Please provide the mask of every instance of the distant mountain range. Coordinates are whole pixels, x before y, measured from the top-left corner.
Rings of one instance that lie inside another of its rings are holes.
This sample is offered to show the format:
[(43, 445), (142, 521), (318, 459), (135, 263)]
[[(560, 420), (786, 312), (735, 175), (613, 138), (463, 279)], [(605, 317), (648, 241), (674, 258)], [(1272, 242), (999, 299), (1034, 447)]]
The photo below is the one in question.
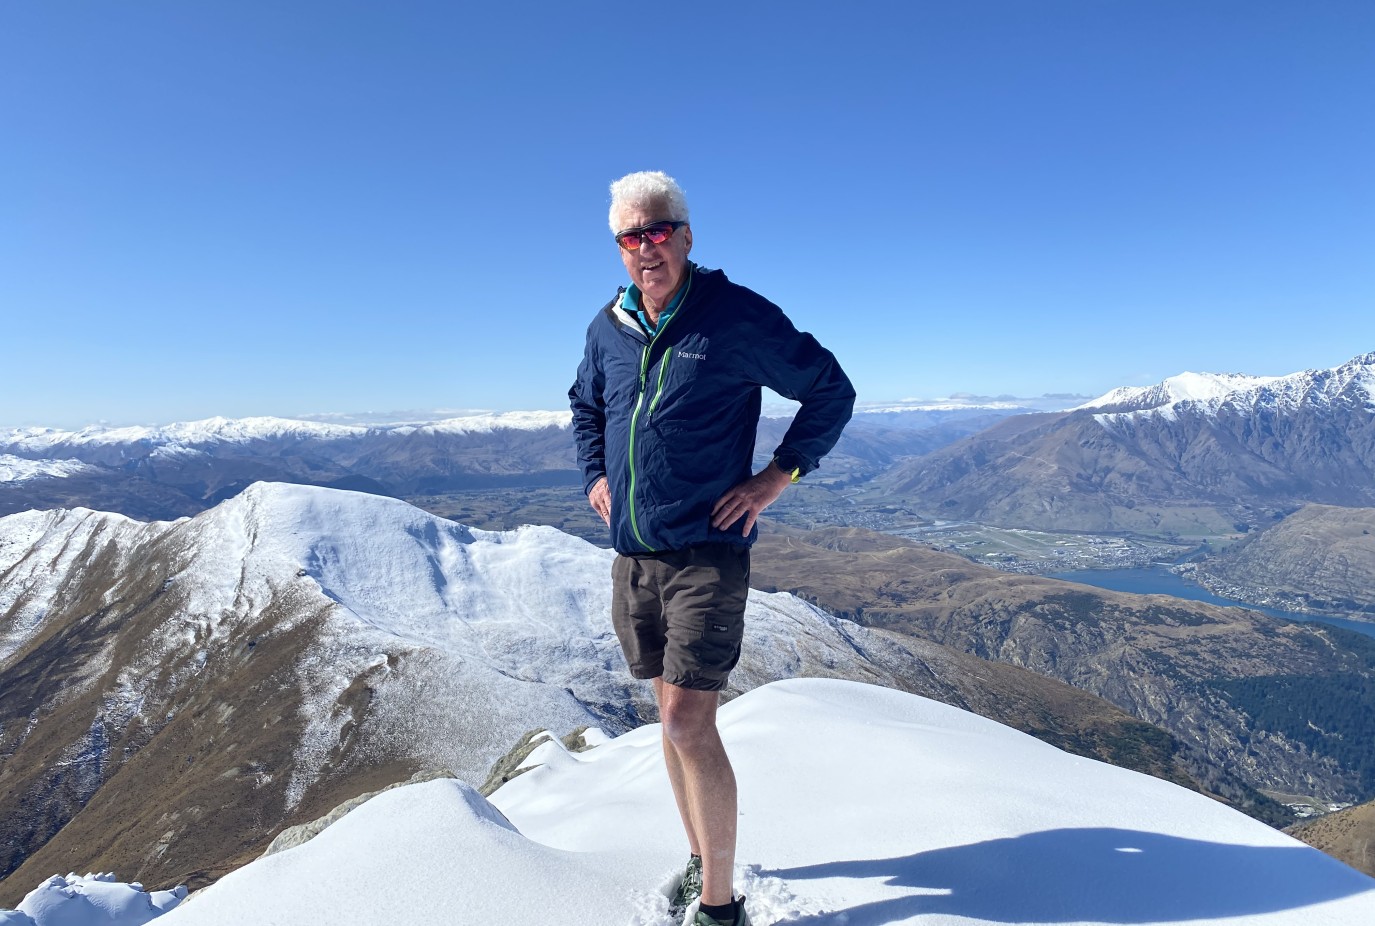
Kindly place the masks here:
[[(234, 495), (256, 480), (322, 485), (397, 495), (508, 484), (570, 482), (574, 479), (568, 413), (518, 412), (418, 424), (366, 427), (271, 418), (215, 419), (151, 428), (86, 428), (76, 432), (37, 428), (0, 430), (0, 464), (17, 476), (22, 466), (31, 468), (25, 476), (0, 482), (0, 513), (36, 508), (84, 506), (143, 518), (162, 519), (194, 514)], [(51, 468), (46, 471), (31, 470), (39, 462)]]
[(1375, 506), (1375, 353), (1361, 355), (1335, 369), (1308, 371), (1280, 377), (1184, 374), (1152, 387), (1118, 389), (1066, 413), (1016, 416), (924, 456), (899, 465), (879, 479), (879, 494), (906, 499), (931, 514), (1007, 526), (1099, 532), (1127, 531), (1149, 534), (1212, 534), (1257, 529), (1309, 502), (1346, 506)]
[[(143, 519), (167, 519), (194, 514), (232, 496), (255, 481), (298, 483), (409, 497), (491, 487), (579, 485), (568, 412), (514, 412), (422, 422), (358, 425), (270, 418), (210, 419), (158, 427), (86, 428), (77, 431), (37, 428), (0, 430), (0, 515), (35, 508), (89, 507)], [(867, 483), (900, 460), (927, 453), (1000, 420), (1048, 404), (1063, 404), (1072, 398), (1017, 401), (967, 399), (892, 405), (860, 410), (813, 484), (842, 485)], [(757, 452), (762, 467), (783, 437), (791, 418), (765, 418), (760, 423)]]
[[(982, 398), (860, 406), (842, 439), (807, 484), (869, 506), (897, 505), (925, 517), (1040, 529), (1202, 537), (1257, 531), (1308, 503), (1375, 508), (1375, 352), (1330, 369), (1275, 376), (1185, 373), (1150, 387), (1122, 387), (1086, 403), (1073, 396), (1032, 401)], [(261, 480), (319, 485), (411, 498), (489, 487), (574, 486), (578, 481), (567, 412), (522, 412), (413, 423), (363, 426), (266, 418), (212, 419), (157, 428), (15, 429), (0, 432), (0, 514), (36, 508), (82, 506), (156, 520), (194, 514)], [(769, 417), (761, 421), (755, 462), (762, 466), (787, 429), (788, 417)]]

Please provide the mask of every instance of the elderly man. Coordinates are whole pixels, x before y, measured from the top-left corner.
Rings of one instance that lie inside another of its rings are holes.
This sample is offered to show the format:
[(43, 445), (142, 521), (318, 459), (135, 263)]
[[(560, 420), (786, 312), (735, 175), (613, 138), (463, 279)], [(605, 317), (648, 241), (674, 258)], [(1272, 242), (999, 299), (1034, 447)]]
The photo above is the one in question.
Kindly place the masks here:
[[(662, 723), (664, 760), (692, 855), (673, 903), (684, 909), (700, 895), (696, 926), (748, 926), (743, 900), (733, 890), (737, 814), (735, 777), (715, 724), (719, 698), (740, 655), (749, 575), (749, 549), (757, 535), (756, 518), (791, 483), (808, 474), (834, 445), (851, 414), (855, 391), (833, 356), (810, 335), (798, 331), (780, 309), (759, 295), (688, 260), (694, 242), (684, 193), (675, 181), (661, 172), (639, 172), (611, 184), (610, 225), (631, 281), (593, 319), (570, 398), (578, 453), (589, 503), (608, 524), (617, 557), (613, 566), (613, 623), (633, 676), (652, 680)], [(763, 386), (802, 403), (771, 462), (756, 475), (751, 469)]]

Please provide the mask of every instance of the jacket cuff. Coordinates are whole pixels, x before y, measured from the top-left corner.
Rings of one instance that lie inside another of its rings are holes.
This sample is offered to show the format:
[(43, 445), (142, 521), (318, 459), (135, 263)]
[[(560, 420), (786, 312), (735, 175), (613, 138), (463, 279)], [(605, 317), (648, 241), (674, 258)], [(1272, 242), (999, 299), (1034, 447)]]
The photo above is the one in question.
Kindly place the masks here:
[(809, 461), (794, 451), (780, 447), (775, 453), (773, 460), (781, 470), (794, 476), (794, 481), (812, 471), (815, 467), (809, 465)]

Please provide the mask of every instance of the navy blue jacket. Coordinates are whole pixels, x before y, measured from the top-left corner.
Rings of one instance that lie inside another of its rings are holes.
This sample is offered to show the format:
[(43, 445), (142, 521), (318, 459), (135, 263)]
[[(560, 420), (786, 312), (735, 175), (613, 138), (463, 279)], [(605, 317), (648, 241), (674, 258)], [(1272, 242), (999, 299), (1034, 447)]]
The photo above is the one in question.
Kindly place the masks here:
[(652, 339), (619, 307), (623, 290), (594, 319), (588, 329), (585, 353), (569, 395), (585, 493), (603, 476), (608, 478), (611, 501), (611, 537), (616, 551), (629, 555), (675, 550), (706, 542), (754, 543), (757, 527), (746, 538), (739, 522), (721, 531), (710, 526), (713, 504), (732, 487), (750, 477), (763, 385), (802, 404), (775, 454), (781, 468), (809, 473), (835, 444), (851, 414), (856, 392), (834, 357), (809, 334), (798, 331), (778, 307), (752, 291), (729, 281), (723, 273), (689, 264), (689, 283), (681, 304)]

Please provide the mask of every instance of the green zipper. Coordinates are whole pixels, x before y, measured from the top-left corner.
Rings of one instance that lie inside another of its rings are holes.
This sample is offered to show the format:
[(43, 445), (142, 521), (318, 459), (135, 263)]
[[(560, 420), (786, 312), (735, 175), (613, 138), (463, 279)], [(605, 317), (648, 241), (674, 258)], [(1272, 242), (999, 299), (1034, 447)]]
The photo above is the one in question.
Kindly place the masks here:
[[(649, 356), (654, 344), (681, 309), (690, 289), (691, 279), (689, 275), (687, 288), (678, 302), (678, 307), (655, 333), (643, 350), (639, 375), (639, 392), (635, 409), (632, 415), (629, 449), (629, 465), (630, 471), (629, 502), (631, 526), (636, 539), (646, 551), (652, 552), (653, 548), (644, 539), (638, 526), (635, 501), (637, 476), (635, 462), (635, 441), (639, 417), (644, 401)], [(661, 397), (667, 368), (673, 356), (670, 349), (662, 359), (656, 385), (656, 391), (647, 411), (651, 417)]]

